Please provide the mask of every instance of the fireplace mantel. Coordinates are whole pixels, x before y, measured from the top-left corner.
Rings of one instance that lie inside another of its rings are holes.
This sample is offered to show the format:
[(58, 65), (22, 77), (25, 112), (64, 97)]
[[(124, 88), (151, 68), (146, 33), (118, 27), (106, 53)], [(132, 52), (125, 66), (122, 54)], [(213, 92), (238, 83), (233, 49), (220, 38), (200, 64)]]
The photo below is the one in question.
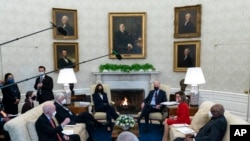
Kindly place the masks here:
[(95, 80), (96, 82), (100, 81), (105, 84), (109, 84), (111, 89), (139, 89), (144, 89), (146, 96), (149, 91), (150, 87), (150, 83), (156, 80), (158, 80), (158, 74), (161, 72), (157, 71), (148, 71), (144, 72), (127, 72), (129, 73), (123, 72), (92, 72), (93, 75), (95, 75)]

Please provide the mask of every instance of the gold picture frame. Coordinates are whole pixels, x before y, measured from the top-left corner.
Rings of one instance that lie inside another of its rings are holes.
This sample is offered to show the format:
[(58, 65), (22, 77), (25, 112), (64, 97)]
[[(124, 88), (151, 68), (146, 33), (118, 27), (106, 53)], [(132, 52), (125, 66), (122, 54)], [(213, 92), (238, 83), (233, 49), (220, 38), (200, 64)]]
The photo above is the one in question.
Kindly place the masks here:
[[(78, 66), (79, 61), (78, 48), (78, 43), (74, 42), (75, 43), (61, 42), (55, 42), (53, 43), (54, 59), (54, 66), (55, 70), (58, 70), (64, 68), (74, 68), (74, 71), (79, 71), (79, 64)], [(63, 52), (65, 55), (65, 51), (67, 53), (67, 57), (65, 58), (63, 58)]]
[(111, 13), (113, 12), (109, 13), (109, 51), (110, 55), (109, 57), (113, 59), (115, 58), (115, 55), (111, 52), (115, 51), (120, 54), (121, 54), (122, 58), (131, 59), (137, 59), (146, 58), (146, 12), (128, 13)]
[(175, 7), (175, 11), (174, 30), (174, 37), (177, 38), (183, 38), (200, 37), (201, 35), (201, 5), (193, 5), (193, 6)]
[(201, 44), (200, 40), (195, 40), (193, 41), (178, 41), (174, 42), (174, 56), (173, 61), (174, 59), (174, 65), (173, 67), (175, 72), (186, 72), (188, 67), (200, 67), (200, 56)]
[(57, 30), (55, 27), (53, 30), (53, 35), (54, 39), (64, 40), (68, 40), (77, 39), (78, 37), (77, 14), (77, 10), (71, 9), (65, 9), (57, 8), (53, 8), (52, 11), (52, 15), (53, 23), (58, 27), (62, 27), (67, 33), (67, 35), (66, 36), (57, 31)]

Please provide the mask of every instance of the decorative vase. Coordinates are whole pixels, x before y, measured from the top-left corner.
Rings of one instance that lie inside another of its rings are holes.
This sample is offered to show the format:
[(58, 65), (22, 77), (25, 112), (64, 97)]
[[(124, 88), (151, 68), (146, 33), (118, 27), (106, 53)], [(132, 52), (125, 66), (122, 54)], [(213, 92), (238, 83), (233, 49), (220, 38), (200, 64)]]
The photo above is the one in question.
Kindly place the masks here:
[(122, 129), (125, 130), (129, 130), (129, 126), (122, 126)]

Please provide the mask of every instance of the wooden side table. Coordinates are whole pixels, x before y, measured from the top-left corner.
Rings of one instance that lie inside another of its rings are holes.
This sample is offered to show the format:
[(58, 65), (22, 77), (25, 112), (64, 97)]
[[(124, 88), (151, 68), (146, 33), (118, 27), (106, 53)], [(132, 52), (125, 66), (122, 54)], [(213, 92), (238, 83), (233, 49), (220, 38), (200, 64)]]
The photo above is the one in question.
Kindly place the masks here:
[[(178, 105), (175, 105), (171, 106), (167, 106), (168, 113), (168, 117), (171, 116), (176, 116), (176, 113)], [(190, 116), (194, 116), (197, 111), (198, 111), (198, 107), (189, 107), (189, 110)]]
[(76, 115), (81, 113), (82, 112), (88, 112), (88, 107), (90, 106), (81, 104), (81, 102), (73, 102), (70, 104), (65, 106), (67, 107), (67, 108), (75, 114), (76, 114)]
[[(114, 125), (111, 137), (112, 137), (112, 140), (115, 141), (121, 132), (124, 131), (124, 130), (119, 127), (120, 126)], [(131, 129), (127, 130), (133, 133), (138, 137), (139, 137), (139, 130), (137, 122), (134, 127), (130, 128)]]

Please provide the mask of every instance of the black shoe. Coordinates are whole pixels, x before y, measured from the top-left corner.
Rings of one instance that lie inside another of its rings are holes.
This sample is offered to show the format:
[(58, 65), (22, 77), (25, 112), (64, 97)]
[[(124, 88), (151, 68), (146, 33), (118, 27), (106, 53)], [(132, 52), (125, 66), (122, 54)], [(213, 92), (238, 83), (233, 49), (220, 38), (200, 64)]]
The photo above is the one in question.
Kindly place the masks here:
[(96, 141), (92, 138), (90, 137), (86, 140), (89, 141)]
[(140, 122), (140, 118), (139, 117), (137, 121), (139, 128), (141, 124)]

